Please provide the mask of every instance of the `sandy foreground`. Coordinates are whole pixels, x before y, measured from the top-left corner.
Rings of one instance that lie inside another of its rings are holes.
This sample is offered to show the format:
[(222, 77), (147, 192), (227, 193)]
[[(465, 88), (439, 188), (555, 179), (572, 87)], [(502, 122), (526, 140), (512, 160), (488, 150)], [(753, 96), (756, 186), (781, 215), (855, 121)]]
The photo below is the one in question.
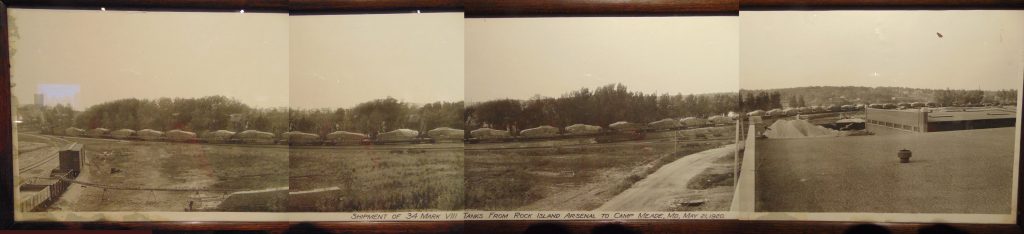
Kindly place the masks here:
[[(722, 147), (704, 151), (686, 156), (662, 167), (654, 173), (635, 184), (630, 188), (614, 197), (596, 210), (601, 211), (667, 211), (677, 209), (679, 203), (700, 200), (706, 203), (723, 203), (722, 201), (711, 201), (725, 199), (724, 205), (718, 204), (722, 210), (727, 210), (732, 196), (732, 187), (717, 189), (720, 196), (714, 196), (715, 191), (708, 191), (689, 189), (687, 184), (708, 168), (714, 167), (715, 162), (724, 157), (733, 157), (735, 149), (735, 144), (730, 144)], [(726, 167), (727, 171), (732, 170)]]

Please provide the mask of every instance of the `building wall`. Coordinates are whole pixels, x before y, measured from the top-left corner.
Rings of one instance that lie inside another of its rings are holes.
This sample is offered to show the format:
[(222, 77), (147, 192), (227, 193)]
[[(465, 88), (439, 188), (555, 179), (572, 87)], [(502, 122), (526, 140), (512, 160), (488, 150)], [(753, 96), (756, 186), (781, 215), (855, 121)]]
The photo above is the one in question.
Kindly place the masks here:
[(874, 124), (894, 128), (917, 132), (928, 132), (927, 112), (917, 111), (892, 110), (867, 108), (865, 111), (865, 121), (870, 124)]

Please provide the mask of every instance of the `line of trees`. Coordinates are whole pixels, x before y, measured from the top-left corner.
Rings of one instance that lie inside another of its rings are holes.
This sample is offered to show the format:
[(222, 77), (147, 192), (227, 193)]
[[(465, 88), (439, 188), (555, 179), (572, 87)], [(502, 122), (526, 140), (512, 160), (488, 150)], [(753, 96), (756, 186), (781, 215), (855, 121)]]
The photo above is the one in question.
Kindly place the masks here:
[(782, 108), (782, 94), (778, 91), (755, 91), (741, 90), (740, 92), (743, 97), (740, 101), (740, 105), (743, 111), (762, 110), (768, 110), (778, 108)]
[(224, 129), (233, 131), (256, 130), (278, 133), (293, 131), (324, 134), (339, 130), (372, 134), (403, 128), (425, 131), (439, 127), (447, 127), (471, 130), (483, 127), (516, 131), (543, 125), (562, 127), (577, 124), (605, 126), (618, 121), (645, 123), (666, 118), (703, 117), (726, 114), (731, 111), (741, 112), (813, 105), (908, 102), (914, 100), (931, 100), (942, 106), (988, 103), (1016, 103), (1017, 90), (982, 91), (978, 90), (942, 90), (889, 87), (806, 87), (766, 90), (742, 90), (738, 93), (689, 94), (657, 94), (632, 91), (622, 84), (610, 84), (593, 89), (583, 88), (566, 93), (558, 97), (534, 97), (527, 100), (505, 99), (492, 100), (465, 106), (464, 102), (436, 102), (421, 105), (400, 101), (390, 97), (365, 102), (351, 108), (298, 109), (280, 108), (253, 108), (234, 99), (222, 96), (212, 96), (197, 98), (121, 99), (92, 106), (81, 112), (76, 112), (68, 105), (44, 106), (26, 105), (19, 108), (23, 126), (37, 126), (42, 129), (61, 131), (66, 127), (121, 129), (187, 130), (199, 133)]
[(351, 109), (340, 108), (328, 109), (253, 108), (236, 100), (222, 96), (210, 96), (198, 98), (162, 98), (154, 100), (128, 98), (97, 104), (79, 112), (73, 111), (69, 105), (44, 106), (26, 105), (18, 109), (24, 126), (36, 126), (47, 131), (62, 131), (69, 126), (86, 129), (105, 128), (113, 130), (125, 128), (134, 130), (149, 129), (165, 131), (175, 129), (197, 132), (221, 130), (241, 131), (246, 130), (255, 130), (279, 133), (294, 131), (322, 134), (340, 130), (373, 134), (403, 128), (415, 129), (424, 131), (440, 127), (464, 128), (463, 109), (463, 102), (437, 102), (420, 105), (400, 101), (390, 97), (364, 102)]
[(631, 91), (623, 84), (610, 84), (593, 89), (584, 88), (566, 93), (556, 98), (535, 96), (527, 100), (501, 99), (472, 104), (466, 107), (466, 122), (469, 129), (485, 127), (515, 131), (545, 125), (563, 127), (575, 124), (585, 124), (603, 126), (620, 121), (644, 123), (666, 118), (676, 118), (689, 116), (704, 117), (723, 114), (737, 110), (738, 97), (736, 93), (702, 94), (698, 95), (668, 94), (647, 94), (636, 91)]
[[(882, 103), (896, 103), (933, 102), (941, 106), (949, 106), (987, 104), (1011, 104), (1017, 101), (1017, 89), (995, 90), (929, 89), (898, 87), (868, 87), (846, 86), (810, 86), (801, 87), (761, 90), (741, 90), (744, 101), (758, 99), (757, 105), (746, 103), (742, 105), (749, 110), (756, 109), (766, 110), (776, 108), (810, 106), (816, 106)], [(750, 94), (757, 95), (762, 92), (781, 93), (779, 97), (750, 97)], [(784, 101), (777, 104), (776, 100)], [(763, 104), (766, 99), (769, 104)]]

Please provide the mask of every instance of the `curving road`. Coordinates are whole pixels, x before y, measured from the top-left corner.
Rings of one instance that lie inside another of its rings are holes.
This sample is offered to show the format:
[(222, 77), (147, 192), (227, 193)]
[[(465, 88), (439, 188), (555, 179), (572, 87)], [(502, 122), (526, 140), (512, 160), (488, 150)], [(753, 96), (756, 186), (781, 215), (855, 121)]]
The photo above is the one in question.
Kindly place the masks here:
[(680, 195), (691, 193), (686, 185), (691, 179), (703, 172), (705, 168), (712, 166), (713, 162), (721, 157), (734, 154), (734, 143), (722, 147), (708, 150), (686, 156), (663, 166), (642, 180), (636, 183), (630, 188), (617, 195), (597, 209), (595, 211), (666, 211), (671, 209), (673, 201)]

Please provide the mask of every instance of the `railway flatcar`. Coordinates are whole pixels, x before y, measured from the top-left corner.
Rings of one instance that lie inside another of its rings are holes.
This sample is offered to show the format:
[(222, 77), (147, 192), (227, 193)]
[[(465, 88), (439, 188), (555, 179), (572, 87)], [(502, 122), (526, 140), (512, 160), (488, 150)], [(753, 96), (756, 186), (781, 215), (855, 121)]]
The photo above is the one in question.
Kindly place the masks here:
[(785, 116), (794, 116), (800, 113), (798, 111), (796, 108), (786, 108), (782, 110), (782, 114)]
[(783, 115), (783, 113), (782, 109), (781, 109), (775, 108), (777, 109), (772, 109), (766, 112), (764, 116), (767, 117), (778, 117)]
[(427, 131), (427, 136), (431, 138), (434, 142), (457, 142), (462, 140), (465, 136), (465, 131), (460, 129), (456, 129), (447, 127), (440, 127)]
[(289, 131), (281, 134), (281, 138), (283, 143), (291, 145), (316, 145), (322, 143), (321, 138), (319, 135), (311, 133), (307, 133), (299, 131)]
[(559, 136), (559, 129), (555, 127), (547, 125), (542, 125), (544, 126), (539, 126), (534, 128), (526, 129), (519, 132), (519, 137), (524, 138), (539, 138), (554, 137)]
[(147, 141), (156, 141), (163, 140), (165, 136), (164, 132), (159, 131), (150, 129), (145, 129), (141, 130), (139, 130), (136, 134), (138, 135), (139, 139)]
[[(689, 128), (694, 128), (701, 127), (705, 126), (709, 124), (709, 121), (702, 118), (694, 117), (688, 117), (684, 118), (679, 121), (682, 126)], [(717, 116), (720, 117), (724, 117), (722, 116)]]
[(725, 116), (717, 115), (719, 116), (713, 116), (708, 119), (709, 122), (715, 125), (728, 125), (734, 123), (734, 121), (732, 118)]
[(482, 128), (471, 131), (470, 134), (471, 138), (466, 141), (470, 143), (485, 142), (495, 142), (510, 141), (513, 139), (509, 131), (501, 130), (497, 130), (489, 128)]
[(632, 123), (625, 121), (619, 121), (609, 125), (609, 128), (619, 132), (638, 132), (643, 130), (647, 127), (643, 124), (636, 123)]
[(84, 136), (86, 133), (86, 131), (82, 129), (71, 127), (69, 127), (65, 129), (65, 135), (70, 136), (76, 137), (80, 136)]
[(210, 143), (227, 143), (232, 142), (236, 133), (231, 131), (225, 130), (218, 130), (216, 131), (208, 132), (204, 133), (201, 137), (203, 141)]
[(246, 130), (236, 134), (236, 138), (238, 138), (242, 143), (249, 144), (275, 144), (275, 134), (271, 133), (254, 130)]
[(325, 136), (325, 144), (339, 145), (360, 144), (366, 141), (368, 141), (369, 137), (368, 135), (360, 133), (356, 133), (344, 131), (336, 131), (331, 133), (330, 133)]
[(373, 142), (375, 144), (384, 144), (407, 143), (420, 143), (425, 141), (429, 141), (429, 139), (425, 139), (419, 138), (419, 131), (408, 129), (397, 129), (395, 130), (378, 134), (377, 135)]
[(680, 128), (683, 126), (679, 123), (680, 122), (670, 118), (666, 118), (656, 121), (655, 121), (648, 123), (648, 125), (651, 129), (656, 130), (664, 130)]
[(110, 136), (113, 138), (118, 139), (123, 139), (121, 140), (127, 139), (131, 139), (136, 137), (136, 131), (131, 129), (121, 129), (110, 132)]
[(569, 135), (589, 135), (601, 133), (603, 129), (599, 126), (590, 125), (582, 124), (575, 124), (565, 127), (565, 132)]
[(90, 137), (95, 138), (100, 138), (108, 136), (108, 135), (110, 132), (110, 130), (105, 128), (95, 128), (93, 129), (88, 131), (87, 135)]
[(198, 140), (197, 136), (195, 133), (178, 129), (174, 129), (166, 132), (165, 135), (165, 139), (169, 141), (180, 142), (194, 142)]

